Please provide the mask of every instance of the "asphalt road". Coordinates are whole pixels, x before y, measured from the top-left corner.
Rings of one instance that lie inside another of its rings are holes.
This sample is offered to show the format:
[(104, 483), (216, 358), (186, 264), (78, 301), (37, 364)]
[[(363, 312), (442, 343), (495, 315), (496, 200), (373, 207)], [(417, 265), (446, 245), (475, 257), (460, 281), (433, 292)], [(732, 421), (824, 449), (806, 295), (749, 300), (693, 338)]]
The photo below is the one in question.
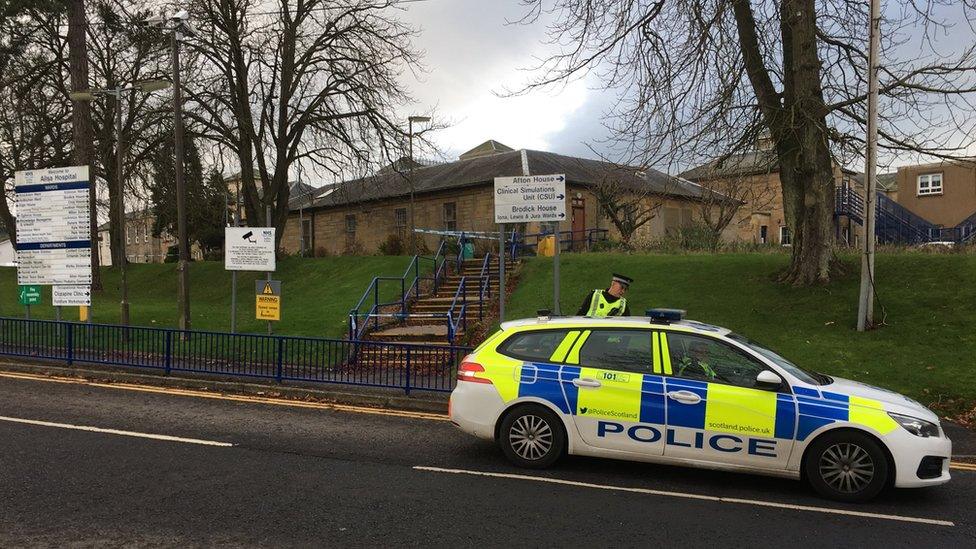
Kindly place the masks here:
[[(508, 465), (493, 445), (467, 437), (444, 420), (198, 397), (160, 392), (13, 378), (0, 374), (0, 547), (49, 545), (206, 546), (646, 546), (663, 542), (670, 546), (900, 546), (976, 547), (976, 472), (957, 470), (950, 484), (935, 489), (891, 491), (869, 505), (843, 505), (817, 498), (798, 482), (734, 474), (594, 459), (568, 458), (547, 472), (522, 471)], [(162, 435), (196, 440), (160, 440), (136, 435)], [(120, 430), (126, 434), (68, 428), (64, 426)]]

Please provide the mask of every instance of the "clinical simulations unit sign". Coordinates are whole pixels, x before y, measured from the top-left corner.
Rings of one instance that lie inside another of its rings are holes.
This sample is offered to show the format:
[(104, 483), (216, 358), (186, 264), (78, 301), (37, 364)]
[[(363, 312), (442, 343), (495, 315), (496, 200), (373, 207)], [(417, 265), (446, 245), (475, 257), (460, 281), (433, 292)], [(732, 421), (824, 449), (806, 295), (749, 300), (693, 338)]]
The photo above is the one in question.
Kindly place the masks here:
[(15, 172), (15, 191), (17, 215), (18, 284), (64, 285), (87, 285), (91, 283), (91, 234), (89, 201), (90, 185), (88, 166), (77, 166)]
[(545, 175), (508, 177), (498, 177), (494, 179), (494, 210), (496, 223), (508, 223), (542, 221), (560, 221), (566, 219), (565, 194), (565, 174)]

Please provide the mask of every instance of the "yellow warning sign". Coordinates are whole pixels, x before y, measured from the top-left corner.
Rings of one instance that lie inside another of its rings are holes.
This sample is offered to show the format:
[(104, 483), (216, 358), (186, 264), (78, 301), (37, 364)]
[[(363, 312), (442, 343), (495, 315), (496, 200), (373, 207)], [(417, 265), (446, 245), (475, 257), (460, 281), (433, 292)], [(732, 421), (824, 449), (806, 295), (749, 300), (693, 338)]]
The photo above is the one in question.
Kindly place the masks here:
[(256, 319), (267, 321), (280, 321), (281, 301), (281, 297), (276, 295), (256, 295)]
[(263, 291), (263, 295), (273, 295), (276, 293), (275, 292), (270, 282), (269, 282), (265, 284)]

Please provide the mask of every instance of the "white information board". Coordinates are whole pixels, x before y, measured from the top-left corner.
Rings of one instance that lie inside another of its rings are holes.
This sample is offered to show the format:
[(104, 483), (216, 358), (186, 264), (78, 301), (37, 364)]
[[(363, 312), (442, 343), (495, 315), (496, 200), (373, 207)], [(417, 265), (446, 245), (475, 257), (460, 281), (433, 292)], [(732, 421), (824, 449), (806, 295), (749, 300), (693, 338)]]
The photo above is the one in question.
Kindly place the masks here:
[(275, 228), (257, 227), (225, 227), (225, 270), (248, 271), (274, 271), (276, 267), (275, 252)]
[(515, 223), (539, 221), (560, 221), (566, 219), (565, 192), (565, 176), (561, 174), (548, 175), (505, 177), (494, 178), (494, 207), (496, 223)]
[(52, 304), (55, 306), (91, 306), (91, 293), (90, 286), (86, 285), (54, 285), (52, 288)]
[(15, 171), (15, 191), (17, 215), (18, 284), (64, 285), (91, 284), (91, 234), (89, 200), (90, 184), (88, 166)]

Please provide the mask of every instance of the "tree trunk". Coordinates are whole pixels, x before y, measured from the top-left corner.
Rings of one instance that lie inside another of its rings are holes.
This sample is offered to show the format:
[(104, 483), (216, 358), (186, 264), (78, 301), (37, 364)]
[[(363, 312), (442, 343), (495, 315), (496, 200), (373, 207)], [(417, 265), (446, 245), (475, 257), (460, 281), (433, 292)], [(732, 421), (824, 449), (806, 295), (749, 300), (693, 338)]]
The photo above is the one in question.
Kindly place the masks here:
[(815, 0), (781, 0), (780, 12), (781, 18), (783, 91), (778, 93), (765, 64), (764, 53), (759, 43), (757, 26), (749, 0), (733, 0), (733, 8), (747, 72), (761, 109), (764, 121), (776, 146), (786, 221), (792, 236), (792, 257), (790, 265), (780, 278), (785, 282), (800, 285), (828, 282), (833, 258), (832, 246), (833, 186), (832, 160), (829, 151), (825, 107), (820, 76), (821, 64), (817, 49)]
[(817, 50), (815, 1), (811, 0), (783, 0), (781, 26), (783, 38), (784, 82), (783, 101), (785, 117), (777, 119), (782, 124), (773, 130), (780, 166), (780, 176), (787, 222), (791, 234), (792, 253), (791, 264), (781, 277), (784, 282), (801, 285), (829, 282), (833, 253), (833, 233), (834, 187), (831, 155), (828, 146), (828, 134), (820, 74), (821, 64)]
[[(91, 180), (89, 205), (90, 211), (92, 289), (98, 291), (102, 289), (99, 270), (98, 219), (93, 160), (94, 153), (91, 108), (88, 101), (73, 101), (72, 109), (72, 124), (73, 140), (72, 161), (73, 165), (88, 165)], [(89, 75), (86, 38), (87, 20), (84, 0), (69, 0), (67, 13), (68, 25), (67, 38), (69, 53), (70, 86), (73, 91), (81, 91), (89, 88)]]
[(109, 197), (110, 239), (110, 251), (113, 267), (120, 267), (126, 259), (126, 255), (123, 251), (123, 245), (125, 242), (125, 228), (120, 215), (120, 206), (119, 202), (121, 198), (119, 192), (112, 192), (112, 188), (117, 188), (119, 176), (113, 162), (109, 161), (106, 165), (106, 180), (110, 190)]

